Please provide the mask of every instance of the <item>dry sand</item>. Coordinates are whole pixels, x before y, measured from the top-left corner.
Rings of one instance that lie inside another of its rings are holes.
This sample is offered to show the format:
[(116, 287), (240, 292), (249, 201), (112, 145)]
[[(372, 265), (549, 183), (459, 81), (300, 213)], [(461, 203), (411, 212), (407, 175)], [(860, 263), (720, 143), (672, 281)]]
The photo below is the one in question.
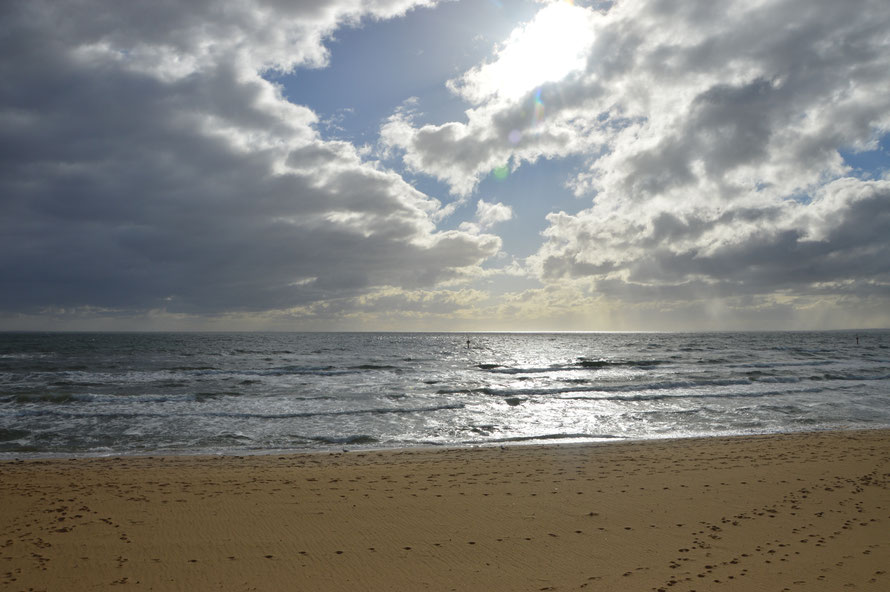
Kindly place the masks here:
[(267, 456), (70, 459), (0, 463), (0, 590), (344, 590), (353, 591), (694, 590), (890, 590), (890, 431), (843, 432), (586, 445)]

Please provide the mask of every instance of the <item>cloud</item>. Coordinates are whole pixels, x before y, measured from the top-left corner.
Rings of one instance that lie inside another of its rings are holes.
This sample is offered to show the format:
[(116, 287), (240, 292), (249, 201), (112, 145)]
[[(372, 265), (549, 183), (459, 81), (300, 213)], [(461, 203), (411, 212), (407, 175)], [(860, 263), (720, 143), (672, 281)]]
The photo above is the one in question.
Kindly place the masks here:
[(411, 290), (434, 285), (475, 267), (500, 249), (500, 239), (490, 234), (436, 229), (441, 205), (344, 142), (324, 140), (316, 130), (318, 119), (310, 109), (285, 101), (278, 86), (262, 77), (265, 71), (324, 66), (328, 56), (323, 42), (338, 26), (400, 15), (411, 8), (433, 4), (425, 0), (340, 1), (310, 3), (197, 1), (180, 3), (46, 2), (5, 2), (0, 10), (4, 34), (0, 40), (0, 267), (4, 281), (0, 309), (8, 311), (103, 310), (134, 314), (152, 309), (191, 314), (280, 309), (360, 294), (379, 285)]
[(578, 196), (591, 195), (593, 204), (580, 211), (550, 213), (542, 247), (528, 262), (544, 282), (587, 279), (605, 296), (635, 301), (678, 302), (686, 298), (719, 298), (742, 294), (769, 296), (788, 290), (811, 295), (830, 293), (836, 298), (885, 292), (890, 280), (887, 228), (890, 200), (887, 181), (853, 177), (841, 153), (872, 149), (890, 130), (890, 46), (887, 41), (890, 13), (882, 1), (862, 0), (850, 3), (801, 0), (714, 3), (654, 1), (619, 2), (601, 11), (578, 7), (590, 35), (586, 66), (519, 96), (499, 92), (488, 73), (498, 72), (527, 29), (518, 29), (490, 62), (471, 70), (451, 86), (472, 103), (465, 121), (419, 126), (400, 114), (383, 126), (382, 136), (393, 149), (402, 151), (405, 165), (449, 183), (454, 193), (467, 196), (496, 165), (526, 166), (538, 159), (574, 155), (585, 161), (569, 184)]
[(479, 223), (483, 228), (487, 228), (497, 223), (510, 220), (513, 216), (512, 208), (502, 203), (489, 203), (482, 200), (477, 201), (477, 216)]
[(477, 203), (477, 208), (474, 222), (461, 222), (460, 229), (477, 234), (489, 229), (496, 224), (502, 222), (512, 219), (513, 215), (512, 208), (502, 203), (490, 203), (480, 199)]
[[(290, 2), (199, 0), (183, 3), (53, 2), (38, 0), (0, 4), (0, 275), (0, 316), (50, 319), (139, 319), (172, 329), (196, 315), (215, 315), (219, 326), (279, 328), (284, 323), (315, 319), (319, 329), (355, 321), (377, 329), (373, 318), (433, 320), (450, 329), (449, 318), (507, 328), (631, 327), (668, 328), (659, 317), (693, 329), (697, 321), (731, 314), (742, 324), (805, 326), (808, 313), (820, 323), (888, 322), (890, 175), (852, 170), (842, 156), (873, 149), (890, 133), (889, 13), (879, 1), (778, 0), (713, 2), (656, 0), (580, 6), (543, 2), (539, 15), (494, 49), (491, 59), (447, 82), (457, 98), (468, 102), (464, 120), (418, 125), (422, 100), (405, 102), (381, 127), (381, 157), (399, 157), (407, 170), (443, 180), (459, 198), (444, 206), (374, 159), (372, 149), (332, 139), (338, 121), (320, 121), (312, 109), (287, 101), (273, 78), (296, 69), (325, 67), (330, 57), (325, 44), (338, 28), (399, 16), (432, 0)], [(568, 185), (581, 198), (577, 210), (549, 213), (538, 252), (523, 262), (510, 258), (492, 228), (514, 218), (511, 206), (472, 197), (481, 180), (497, 167), (517, 168), (568, 156), (580, 164)], [(473, 198), (476, 216), (447, 231), (436, 226)], [(571, 15), (571, 29), (547, 24), (561, 14)], [(492, 256), (510, 265), (492, 268)]]

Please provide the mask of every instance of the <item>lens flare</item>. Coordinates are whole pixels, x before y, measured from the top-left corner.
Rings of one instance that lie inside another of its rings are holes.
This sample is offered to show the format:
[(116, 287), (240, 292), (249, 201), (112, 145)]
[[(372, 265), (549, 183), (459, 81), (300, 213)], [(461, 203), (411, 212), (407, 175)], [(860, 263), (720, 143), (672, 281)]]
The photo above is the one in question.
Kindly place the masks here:
[(541, 97), (542, 89), (538, 88), (535, 93), (533, 101), (533, 107), (532, 120), (531, 124), (533, 128), (541, 124), (544, 119), (545, 109), (543, 101)]

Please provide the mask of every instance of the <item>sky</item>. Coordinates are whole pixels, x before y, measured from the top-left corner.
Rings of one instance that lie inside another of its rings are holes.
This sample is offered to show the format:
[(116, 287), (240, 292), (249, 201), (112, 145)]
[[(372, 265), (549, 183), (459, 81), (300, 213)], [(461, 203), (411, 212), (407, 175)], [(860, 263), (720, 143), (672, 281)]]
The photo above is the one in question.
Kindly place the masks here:
[(6, 0), (0, 11), (0, 330), (250, 330), (535, 331), (849, 329), (890, 327), (890, 9), (885, 0), (630, 0), (626, 1), (434, 0), (192, 0), (185, 2)]

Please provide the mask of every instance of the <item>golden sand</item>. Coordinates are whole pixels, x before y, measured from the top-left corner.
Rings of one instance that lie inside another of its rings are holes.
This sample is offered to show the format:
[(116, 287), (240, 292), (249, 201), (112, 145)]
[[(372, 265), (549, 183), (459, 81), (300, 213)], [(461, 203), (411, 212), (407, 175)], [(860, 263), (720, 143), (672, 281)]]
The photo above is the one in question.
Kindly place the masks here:
[(853, 431), (786, 435), (584, 445), (258, 456), (71, 459), (0, 463), (0, 590), (258, 590), (353, 591), (728, 590), (890, 590), (890, 431)]

